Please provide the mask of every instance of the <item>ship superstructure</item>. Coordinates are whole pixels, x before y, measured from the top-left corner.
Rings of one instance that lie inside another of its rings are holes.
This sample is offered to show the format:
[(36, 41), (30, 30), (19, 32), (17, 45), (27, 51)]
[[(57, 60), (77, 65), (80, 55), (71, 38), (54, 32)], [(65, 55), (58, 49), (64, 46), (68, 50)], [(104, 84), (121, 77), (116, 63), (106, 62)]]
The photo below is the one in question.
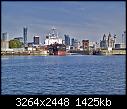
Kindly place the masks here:
[(59, 39), (58, 32), (56, 32), (56, 28), (53, 27), (51, 31), (48, 35), (47, 37), (46, 35), (45, 45), (47, 46), (49, 53), (49, 55), (57, 55), (62, 56), (66, 55), (66, 46), (62, 43), (63, 41), (60, 37)]
[(62, 44), (63, 40), (62, 39), (58, 37), (58, 32), (56, 32), (56, 28), (53, 27), (51, 30), (51, 31), (46, 37), (46, 41), (45, 39), (44, 45), (49, 45), (57, 43), (58, 44)]

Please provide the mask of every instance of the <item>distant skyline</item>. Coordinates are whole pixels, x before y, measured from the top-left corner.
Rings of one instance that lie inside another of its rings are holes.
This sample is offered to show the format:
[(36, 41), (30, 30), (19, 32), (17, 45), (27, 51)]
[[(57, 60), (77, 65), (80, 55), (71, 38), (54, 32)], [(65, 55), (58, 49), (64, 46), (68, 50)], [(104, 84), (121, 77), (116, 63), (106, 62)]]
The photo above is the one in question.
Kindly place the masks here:
[(40, 36), (41, 41), (43, 44), (45, 37), (45, 36), (54, 25), (62, 39), (63, 37), (64, 39), (64, 34), (68, 34), (71, 38), (75, 38), (79, 40), (88, 39), (91, 41), (95, 41), (99, 42), (104, 34), (108, 35), (110, 31), (111, 35), (112, 35), (116, 34), (117, 38), (117, 42), (121, 42), (123, 33), (126, 29), (125, 25), (126, 23), (126, 15), (125, 2), (121, 1), (120, 2), (116, 1), (105, 1), (99, 2), (101, 1), (90, 1), (92, 2), (84, 1), (52, 1), (54, 2), (48, 1), (39, 2), (35, 1), (26, 2), (22, 1), (18, 2), (20, 1), (13, 2), (5, 1), (3, 2), (2, 3), (2, 32), (8, 32), (10, 36), (9, 35), (9, 39), (11, 39), (15, 37), (22, 37), (23, 35), (23, 27), (27, 26), (28, 30), (28, 40), (29, 42), (33, 41), (33, 37), (36, 35)]

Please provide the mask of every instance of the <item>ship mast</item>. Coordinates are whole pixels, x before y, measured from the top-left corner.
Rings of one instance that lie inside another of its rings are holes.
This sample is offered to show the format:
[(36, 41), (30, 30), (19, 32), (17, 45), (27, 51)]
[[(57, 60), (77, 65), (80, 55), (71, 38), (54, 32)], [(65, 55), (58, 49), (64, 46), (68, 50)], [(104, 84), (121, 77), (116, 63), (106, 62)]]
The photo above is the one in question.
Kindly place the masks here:
[(58, 32), (56, 32), (56, 28), (53, 26), (50, 33), (49, 34), (50, 38), (58, 38)]

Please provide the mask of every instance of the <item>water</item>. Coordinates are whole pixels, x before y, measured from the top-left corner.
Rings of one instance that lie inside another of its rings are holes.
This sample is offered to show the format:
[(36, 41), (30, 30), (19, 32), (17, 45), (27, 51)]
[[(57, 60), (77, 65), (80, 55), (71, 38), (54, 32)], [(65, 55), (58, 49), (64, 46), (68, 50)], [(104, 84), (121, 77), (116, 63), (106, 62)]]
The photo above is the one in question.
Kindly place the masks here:
[(88, 55), (84, 56), (79, 55), (75, 56), (16, 56), (2, 57), (2, 61), (1, 86), (1, 92), (4, 96), (4, 94), (20, 95), (46, 95), (48, 94), (55, 95), (61, 94), (79, 95), (97, 94), (102, 95), (125, 95), (126, 91), (126, 85), (125, 80), (126, 82), (125, 63), (125, 56), (100, 56)]

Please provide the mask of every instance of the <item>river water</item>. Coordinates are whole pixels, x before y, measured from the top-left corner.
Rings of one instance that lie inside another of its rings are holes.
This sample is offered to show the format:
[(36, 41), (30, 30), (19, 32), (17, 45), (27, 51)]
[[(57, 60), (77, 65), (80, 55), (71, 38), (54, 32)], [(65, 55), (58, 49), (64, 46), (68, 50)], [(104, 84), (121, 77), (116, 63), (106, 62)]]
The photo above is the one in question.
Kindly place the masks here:
[(75, 55), (73, 56), (5, 56), (1, 58), (1, 89), (1, 93), (4, 95), (8, 94), (11, 95), (48, 95), (46, 94), (55, 95), (62, 95), (66, 94), (73, 95), (95, 95), (93, 94), (100, 95), (125, 95), (126, 89), (126, 74), (125, 59), (126, 59), (124, 55), (105, 56), (85, 55)]

